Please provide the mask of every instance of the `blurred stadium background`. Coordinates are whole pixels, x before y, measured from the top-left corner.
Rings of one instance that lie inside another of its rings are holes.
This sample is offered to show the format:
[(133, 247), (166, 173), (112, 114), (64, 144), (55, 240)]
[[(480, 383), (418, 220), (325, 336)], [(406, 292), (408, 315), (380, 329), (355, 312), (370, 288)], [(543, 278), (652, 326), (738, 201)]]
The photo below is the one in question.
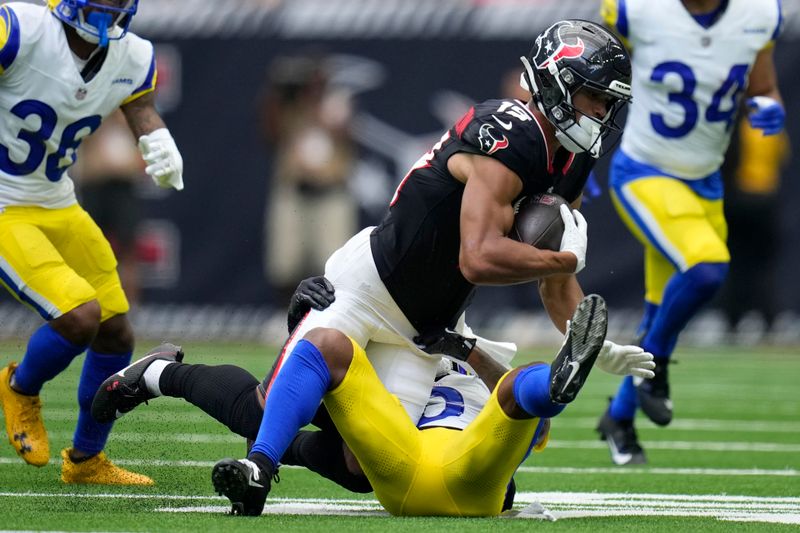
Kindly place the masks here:
[[(279, 138), (291, 126), (291, 117), (276, 122), (274, 93), (288, 99), (320, 69), (325, 77), (321, 109), (335, 125), (335, 133), (306, 141), (300, 151), (312, 156), (331, 149), (331, 139), (345, 139), (347, 182), (333, 186), (353, 200), (358, 226), (377, 223), (402, 175), (474, 101), (510, 94), (508, 81), (518, 75), (519, 57), (530, 49), (532, 37), (558, 18), (598, 19), (599, 1), (586, 0), (142, 0), (132, 30), (156, 42), (159, 66), (159, 105), (184, 156), (186, 189), (181, 193), (158, 191), (146, 177), (138, 180), (133, 193), (142, 210), (134, 248), (140, 296), (131, 313), (139, 338), (170, 338), (180, 342), (214, 340), (259, 341), (276, 345), (285, 335), (286, 289), (268, 277), (281, 252), (268, 248), (277, 236), (271, 233), (270, 199), (277, 195), (275, 162), (286, 156)], [(766, 228), (779, 243), (772, 268), (765, 267), (749, 280), (727, 288), (735, 297), (721, 300), (693, 322), (683, 339), (696, 346), (743, 343), (800, 344), (800, 283), (798, 279), (800, 228), (800, 168), (790, 162), (781, 168), (779, 183), (762, 195), (776, 220)], [(585, 291), (603, 294), (612, 308), (611, 335), (623, 341), (631, 336), (640, 317), (642, 290), (641, 250), (616, 216), (605, 188), (608, 161), (599, 162), (596, 173), (600, 191), (585, 207), (590, 232), (589, 267), (580, 276)], [(485, 334), (527, 345), (556, 342), (557, 335), (541, 309), (535, 285), (479, 290), (469, 321)], [(775, 54), (786, 105), (791, 153), (800, 154), (800, 81), (795, 72), (800, 59), (800, 0), (784, 0), (785, 28)], [(26, 338), (40, 319), (5, 296), (0, 304), (0, 339)], [(723, 309), (742, 302), (738, 297), (752, 288), (757, 296), (735, 328), (729, 328)], [(321, 269), (310, 258), (290, 272), (294, 280)], [(343, 243), (325, 229), (339, 220), (333, 215), (318, 233), (333, 248)], [(302, 199), (320, 193), (315, 184), (300, 185)], [(302, 58), (315, 60), (312, 70), (302, 71)], [(746, 252), (760, 259), (763, 250), (757, 245)], [(303, 241), (300, 230), (282, 233)], [(734, 179), (736, 153), (727, 174)]]

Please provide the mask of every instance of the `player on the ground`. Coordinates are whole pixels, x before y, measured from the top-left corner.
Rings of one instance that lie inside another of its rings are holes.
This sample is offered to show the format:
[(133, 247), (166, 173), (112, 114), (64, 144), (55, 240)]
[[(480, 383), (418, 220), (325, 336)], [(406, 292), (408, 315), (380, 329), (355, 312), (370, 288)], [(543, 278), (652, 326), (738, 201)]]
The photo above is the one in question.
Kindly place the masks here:
[(152, 479), (114, 466), (102, 452), (112, 425), (96, 423), (90, 415), (91, 400), (100, 382), (129, 364), (135, 339), (126, 314), (130, 307), (121, 287), (112, 250), (98, 227), (77, 203), (68, 170), (83, 138), (97, 129), (103, 118), (120, 107), (138, 141), (150, 175), (159, 186), (182, 189), (182, 159), (173, 140), (154, 107), (156, 69), (153, 45), (127, 31), (139, 0), (49, 0), (47, 7), (12, 1), (0, 6), (0, 224), (0, 280), (19, 301), (33, 308), (46, 322), (31, 337), (21, 364), (12, 363), (0, 371), (0, 394), (9, 440), (23, 460), (39, 467), (49, 462), (49, 444), (41, 413), (39, 394), (43, 384), (62, 372), (76, 356), (87, 350), (78, 390), (79, 413), (72, 448), (63, 450), (62, 480), (66, 483), (151, 484)]
[(645, 313), (637, 334), (643, 347), (654, 354), (658, 364), (655, 378), (638, 384), (627, 376), (597, 428), (607, 441), (615, 464), (642, 463), (646, 460), (632, 423), (638, 405), (655, 424), (666, 425), (672, 420), (667, 364), (682, 329), (704, 304), (710, 300), (724, 280), (730, 259), (726, 243), (727, 227), (723, 212), (723, 187), (720, 169), (744, 93), (751, 124), (768, 135), (782, 131), (785, 115), (778, 89), (772, 49), (781, 27), (780, 0), (604, 0), (602, 13), (606, 23), (630, 45), (633, 57), (633, 87), (636, 97), (630, 109), (621, 145), (612, 162), (610, 189), (618, 213), (645, 249)]
[[(512, 507), (514, 492), (511, 476), (532, 448), (540, 450), (546, 445), (550, 417), (555, 416), (576, 396), (593, 364), (611, 373), (651, 376), (652, 355), (632, 347), (627, 351), (612, 350), (605, 338), (606, 314), (604, 300), (593, 294), (582, 301), (572, 318), (564, 344), (552, 364), (535, 363), (480, 380), (468, 363), (441, 358), (423, 416), (415, 425), (397, 400), (384, 388), (362, 349), (336, 329), (313, 329), (299, 345), (296, 357), (315, 372), (314, 384), (303, 378), (303, 383), (321, 391), (334, 422), (369, 479), (366, 484), (342, 473), (333, 479), (351, 490), (369, 491), (373, 486), (380, 502), (395, 515), (490, 516)], [(230, 365), (214, 366), (180, 364), (183, 355), (179, 347), (165, 343), (102, 384), (92, 405), (95, 416), (110, 419), (160, 395), (183, 397), (238, 433), (252, 439), (259, 431), (262, 414), (267, 424), (283, 407), (273, 401), (284, 394), (273, 390), (265, 413), (258, 381), (245, 370)], [(213, 471), (214, 486), (232, 500), (234, 514), (261, 515), (272, 474), (247, 460), (222, 460)], [(330, 443), (330, 462), (342, 464), (341, 441)], [(305, 411), (295, 430), (309, 422), (317, 407)], [(299, 380), (297, 364), (283, 371), (289, 380)], [(469, 360), (484, 358), (479, 348), (472, 349)], [(585, 371), (578, 374), (572, 371), (578, 364)]]
[[(182, 364), (183, 354), (179, 347), (169, 344), (162, 344), (122, 371), (109, 377), (96, 392), (91, 414), (99, 421), (111, 421), (130, 411), (142, 403), (160, 396), (180, 397), (195, 405), (236, 433), (251, 441), (257, 437), (264, 413), (265, 394), (261, 383), (247, 371), (232, 365), (209, 366), (198, 364)], [(475, 345), (476, 337), (467, 338), (450, 331), (424, 349), (431, 352), (458, 353), (466, 346), (472, 346), (463, 363), (446, 357), (440, 359), (435, 380), (418, 427), (449, 427), (460, 429), (467, 425), (483, 407), (502, 376), (510, 369), (494, 358), (510, 361), (516, 353), (516, 347), (479, 338), (482, 345), (493, 351), (491, 356)], [(322, 431), (298, 431), (281, 460), (281, 464), (303, 466), (354, 492), (372, 492), (372, 487), (322, 406), (312, 420)], [(652, 355), (635, 346), (619, 347), (606, 340), (594, 364), (603, 371), (618, 375), (634, 375), (645, 378), (652, 377)], [(290, 333), (310, 309), (324, 310), (335, 300), (334, 287), (323, 277), (302, 280), (291, 300), (287, 318)], [(513, 503), (513, 487), (510, 486), (506, 505)]]

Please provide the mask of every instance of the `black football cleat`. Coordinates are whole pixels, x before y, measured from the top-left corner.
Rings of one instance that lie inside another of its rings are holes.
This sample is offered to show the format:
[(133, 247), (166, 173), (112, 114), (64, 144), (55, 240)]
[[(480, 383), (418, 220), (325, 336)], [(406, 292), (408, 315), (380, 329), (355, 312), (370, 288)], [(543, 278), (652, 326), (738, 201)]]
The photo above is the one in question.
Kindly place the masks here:
[(607, 410), (599, 422), (597, 428), (601, 440), (605, 440), (608, 445), (611, 457), (613, 463), (620, 466), (626, 465), (643, 464), (647, 462), (644, 452), (638, 441), (638, 438), (632, 420), (618, 421), (611, 418), (609, 410)]
[(566, 337), (551, 367), (550, 397), (555, 403), (566, 404), (572, 402), (582, 387), (597, 358), (605, 339), (607, 328), (607, 309), (603, 298), (597, 295), (588, 295), (580, 302), (571, 319)]
[(221, 460), (214, 465), (212, 472), (212, 482), (215, 490), (218, 494), (226, 496), (232, 504), (230, 515), (258, 516), (262, 513), (267, 496), (271, 488), (271, 480), (275, 474), (263, 471), (254, 461), (246, 459), (237, 460), (228, 458)]
[(172, 362), (181, 362), (184, 356), (181, 347), (168, 343), (163, 343), (149, 352), (145, 356), (106, 379), (99, 388), (94, 397), (91, 410), (92, 417), (97, 421), (103, 423), (111, 422), (129, 412), (139, 405), (155, 397), (147, 388), (144, 382), (143, 376), (148, 366), (155, 360), (164, 360)]
[(654, 423), (660, 426), (666, 426), (671, 422), (673, 414), (673, 406), (670, 396), (670, 391), (668, 379), (668, 368), (670, 360), (667, 358), (657, 358), (653, 361), (657, 364), (654, 370), (655, 376), (651, 379), (646, 379), (636, 380), (637, 397), (640, 408), (649, 419)]

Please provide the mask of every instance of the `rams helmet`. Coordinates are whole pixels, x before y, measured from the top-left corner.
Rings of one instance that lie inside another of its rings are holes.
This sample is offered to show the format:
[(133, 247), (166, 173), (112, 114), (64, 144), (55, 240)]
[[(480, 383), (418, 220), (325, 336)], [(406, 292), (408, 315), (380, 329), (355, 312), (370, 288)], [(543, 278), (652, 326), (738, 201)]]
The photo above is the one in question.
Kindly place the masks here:
[(131, 21), (138, 8), (138, 0), (47, 0), (48, 5), (56, 17), (74, 28), (81, 37), (86, 41), (104, 46), (111, 40), (121, 39), (127, 32)]

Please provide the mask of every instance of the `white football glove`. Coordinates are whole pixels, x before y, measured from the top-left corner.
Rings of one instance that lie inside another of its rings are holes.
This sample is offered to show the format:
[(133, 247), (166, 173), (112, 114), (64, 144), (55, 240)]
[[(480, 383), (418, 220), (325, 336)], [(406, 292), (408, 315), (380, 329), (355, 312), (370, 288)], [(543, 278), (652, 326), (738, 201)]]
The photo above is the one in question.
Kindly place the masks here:
[(610, 341), (606, 340), (596, 360), (595, 365), (602, 370), (608, 373), (618, 375), (630, 375), (641, 378), (650, 379), (654, 377), (654, 371), (655, 365), (652, 354), (644, 351), (641, 347), (630, 345), (619, 345)]
[(559, 251), (565, 252), (569, 252), (575, 255), (577, 259), (577, 266), (574, 273), (580, 272), (585, 266), (586, 262), (585, 258), (588, 244), (587, 225), (586, 220), (578, 210), (570, 210), (569, 205), (563, 204), (560, 207), (560, 213), (565, 226)]
[(172, 187), (180, 191), (184, 188), (182, 176), (183, 161), (179, 151), (168, 129), (161, 128), (140, 137), (138, 145), (144, 160), (147, 164), (145, 171), (159, 187), (166, 188)]

